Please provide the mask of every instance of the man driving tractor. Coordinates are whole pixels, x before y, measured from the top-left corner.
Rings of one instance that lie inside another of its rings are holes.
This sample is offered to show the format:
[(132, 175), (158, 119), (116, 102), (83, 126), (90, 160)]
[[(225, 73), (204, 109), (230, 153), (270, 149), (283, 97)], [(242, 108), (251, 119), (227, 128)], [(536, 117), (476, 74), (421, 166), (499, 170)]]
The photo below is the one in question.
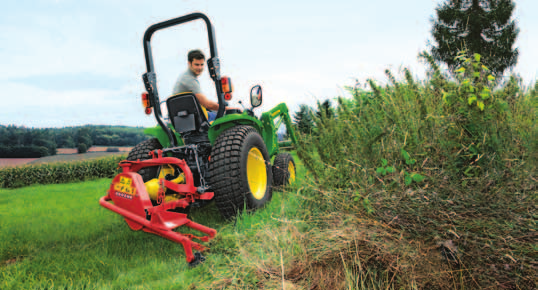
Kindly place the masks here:
[[(217, 111), (219, 107), (218, 103), (209, 99), (202, 93), (199, 82), (197, 78), (201, 75), (204, 69), (205, 60), (205, 56), (199, 49), (189, 51), (188, 56), (188, 68), (178, 79), (175, 84), (173, 91), (173, 95), (184, 92), (192, 92), (196, 97), (201, 106), (202, 106), (204, 111), (209, 110), (207, 113), (207, 118), (209, 122), (215, 120)], [(232, 109), (241, 110), (238, 108), (226, 107), (226, 110)]]

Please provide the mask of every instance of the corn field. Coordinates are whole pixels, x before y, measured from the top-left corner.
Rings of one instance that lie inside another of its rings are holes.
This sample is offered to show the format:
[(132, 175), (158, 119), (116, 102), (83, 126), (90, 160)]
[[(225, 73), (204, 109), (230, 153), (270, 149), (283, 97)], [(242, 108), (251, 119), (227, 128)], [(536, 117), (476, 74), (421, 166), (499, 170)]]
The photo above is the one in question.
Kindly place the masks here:
[(36, 165), (6, 168), (0, 170), (0, 188), (16, 188), (36, 184), (55, 184), (82, 181), (98, 178), (111, 178), (119, 173), (118, 164), (121, 160), (125, 159), (125, 156), (115, 156), (111, 157), (85, 161), (62, 163), (52, 163)]

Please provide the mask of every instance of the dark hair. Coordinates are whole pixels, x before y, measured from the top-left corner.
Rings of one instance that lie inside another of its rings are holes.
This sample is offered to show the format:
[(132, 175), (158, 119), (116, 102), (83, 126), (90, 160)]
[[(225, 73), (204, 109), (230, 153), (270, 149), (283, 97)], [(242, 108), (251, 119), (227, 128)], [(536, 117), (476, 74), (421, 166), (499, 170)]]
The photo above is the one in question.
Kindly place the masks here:
[(195, 49), (197, 50), (193, 50), (189, 51), (188, 56), (188, 61), (191, 62), (195, 59), (200, 60), (200, 59), (205, 60), (205, 57), (201, 50)]

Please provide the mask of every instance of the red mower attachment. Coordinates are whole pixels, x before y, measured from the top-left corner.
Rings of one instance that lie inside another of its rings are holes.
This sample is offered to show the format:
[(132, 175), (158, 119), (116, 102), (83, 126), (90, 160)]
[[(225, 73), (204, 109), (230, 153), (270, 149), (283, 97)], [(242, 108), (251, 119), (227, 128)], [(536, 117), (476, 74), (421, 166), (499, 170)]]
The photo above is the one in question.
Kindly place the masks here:
[[(184, 160), (172, 157), (163, 157), (160, 150), (158, 156), (148, 160), (138, 161), (123, 161), (119, 163), (123, 171), (114, 178), (106, 196), (100, 198), (100, 205), (123, 216), (131, 229), (136, 231), (140, 230), (158, 235), (180, 244), (184, 247), (187, 262), (193, 267), (206, 259), (199, 253), (193, 254), (193, 250), (204, 251), (205, 247), (191, 240), (195, 239), (206, 242), (215, 237), (216, 230), (196, 223), (188, 219), (186, 214), (168, 211), (179, 207), (184, 209), (197, 200), (212, 200), (214, 192), (206, 192), (194, 186), (192, 172)], [(159, 179), (159, 191), (155, 206), (153, 205), (142, 178), (137, 172), (144, 167), (170, 165), (179, 167), (184, 175), (184, 184), (177, 184), (163, 178)], [(172, 230), (181, 226), (187, 226), (206, 235), (199, 237), (189, 234), (182, 234)], [(165, 201), (165, 194), (168, 189), (179, 194), (183, 198)]]

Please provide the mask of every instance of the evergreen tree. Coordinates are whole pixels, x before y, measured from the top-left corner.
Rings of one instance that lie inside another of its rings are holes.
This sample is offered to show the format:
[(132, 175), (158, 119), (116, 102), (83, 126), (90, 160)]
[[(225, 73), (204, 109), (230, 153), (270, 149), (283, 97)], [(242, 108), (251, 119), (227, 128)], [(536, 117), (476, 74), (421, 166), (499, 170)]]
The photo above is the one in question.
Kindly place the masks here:
[(294, 122), (296, 125), (299, 132), (306, 134), (310, 134), (312, 131), (313, 127), (312, 110), (308, 105), (303, 104), (299, 106), (299, 110), (294, 116)]
[(471, 54), (478, 53), (482, 56), (482, 61), (491, 71), (494, 76), (501, 76), (506, 69), (513, 67), (517, 63), (518, 49), (513, 46), (519, 31), (514, 20), (510, 20), (516, 4), (511, 0), (447, 0), (436, 8), (437, 18), (433, 20), (432, 34), (437, 45), (433, 45), (431, 53), (435, 60), (446, 63), (452, 71), (458, 66), (458, 60), (454, 60), (459, 50), (465, 50)]

